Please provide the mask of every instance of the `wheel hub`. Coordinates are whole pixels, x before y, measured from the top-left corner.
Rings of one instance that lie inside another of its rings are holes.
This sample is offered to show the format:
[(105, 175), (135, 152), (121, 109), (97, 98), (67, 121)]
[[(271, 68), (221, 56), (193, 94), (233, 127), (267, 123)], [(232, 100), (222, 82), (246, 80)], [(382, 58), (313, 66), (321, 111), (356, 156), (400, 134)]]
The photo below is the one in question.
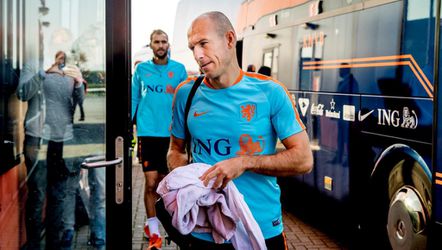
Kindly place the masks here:
[(398, 222), (397, 231), (397, 237), (401, 239), (403, 239), (405, 236), (405, 225), (404, 221), (400, 221)]
[(388, 214), (388, 220), (387, 229), (390, 242), (393, 249), (425, 249), (427, 236), (425, 231), (425, 227), (427, 222), (427, 214), (425, 208), (413, 187), (409, 186), (404, 186), (396, 192), (391, 201)]

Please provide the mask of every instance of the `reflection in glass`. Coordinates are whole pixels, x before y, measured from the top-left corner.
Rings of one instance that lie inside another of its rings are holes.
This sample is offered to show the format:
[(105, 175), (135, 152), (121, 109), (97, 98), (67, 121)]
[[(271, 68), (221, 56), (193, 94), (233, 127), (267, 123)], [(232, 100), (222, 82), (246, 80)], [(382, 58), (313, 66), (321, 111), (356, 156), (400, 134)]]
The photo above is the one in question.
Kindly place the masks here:
[(81, 171), (80, 164), (87, 157), (105, 154), (104, 140), (105, 118), (105, 77), (104, 0), (10, 0), (0, 2), (1, 23), (0, 33), (5, 35), (0, 37), (0, 219), (0, 249), (76, 249), (87, 246), (87, 240), (97, 248), (105, 248), (105, 169)]

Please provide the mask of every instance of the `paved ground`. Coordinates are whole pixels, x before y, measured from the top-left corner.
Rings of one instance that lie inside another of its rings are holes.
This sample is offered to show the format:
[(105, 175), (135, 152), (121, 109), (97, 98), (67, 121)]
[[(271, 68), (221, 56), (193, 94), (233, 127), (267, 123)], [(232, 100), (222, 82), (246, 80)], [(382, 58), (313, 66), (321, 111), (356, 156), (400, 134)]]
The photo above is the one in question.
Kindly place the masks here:
[[(307, 249), (311, 250), (316, 249), (344, 249), (343, 245), (336, 240), (327, 235), (318, 229), (311, 226), (305, 223), (294, 215), (283, 210), (283, 217), (288, 245), (288, 249), (292, 250), (296, 249)], [(134, 161), (133, 172), (133, 206), (132, 210), (133, 226), (133, 245), (132, 250), (143, 250), (147, 249), (148, 244), (142, 233), (145, 219), (145, 210), (143, 201), (144, 179), (141, 169)], [(75, 239), (74, 249), (85, 250), (92, 250), (93, 248), (87, 245), (87, 238), (89, 234), (89, 230), (87, 226), (83, 226), (76, 232)], [(163, 241), (163, 250), (174, 250), (179, 249), (174, 243), (168, 245)], [(162, 231), (163, 235), (165, 234), (163, 229)]]
[[(283, 210), (283, 218), (289, 249), (345, 249), (342, 245), (319, 230), (303, 222), (295, 216)], [(132, 213), (133, 219), (133, 250), (143, 250), (147, 248), (147, 243), (142, 234), (143, 226), (145, 219), (145, 210), (143, 200), (144, 181), (141, 169), (136, 162), (133, 162), (133, 203), (134, 201)], [(167, 245), (163, 241), (163, 250), (166, 250), (179, 249), (175, 244)]]

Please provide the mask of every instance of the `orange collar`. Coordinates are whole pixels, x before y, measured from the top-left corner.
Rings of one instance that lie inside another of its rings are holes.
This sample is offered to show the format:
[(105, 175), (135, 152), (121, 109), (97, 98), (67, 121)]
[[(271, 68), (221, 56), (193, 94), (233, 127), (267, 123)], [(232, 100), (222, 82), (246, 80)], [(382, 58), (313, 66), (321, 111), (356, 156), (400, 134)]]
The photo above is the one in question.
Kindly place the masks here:
[[(230, 87), (234, 86), (235, 85), (239, 82), (240, 82), (244, 74), (244, 72), (241, 68), (240, 70), (240, 73), (236, 80), (234, 82)], [(204, 81), (205, 85), (209, 87), (209, 88), (216, 89), (213, 85), (208, 82), (206, 76), (203, 81)]]

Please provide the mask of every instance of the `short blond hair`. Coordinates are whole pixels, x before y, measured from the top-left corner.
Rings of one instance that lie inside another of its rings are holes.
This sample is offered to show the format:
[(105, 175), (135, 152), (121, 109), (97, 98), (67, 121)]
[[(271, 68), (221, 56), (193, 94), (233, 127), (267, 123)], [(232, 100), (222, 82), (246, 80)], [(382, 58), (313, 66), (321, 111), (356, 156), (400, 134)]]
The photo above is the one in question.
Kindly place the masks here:
[(150, 42), (152, 42), (153, 36), (157, 34), (164, 34), (166, 37), (168, 41), (168, 36), (166, 32), (160, 29), (156, 29), (154, 30), (153, 30), (150, 36)]

